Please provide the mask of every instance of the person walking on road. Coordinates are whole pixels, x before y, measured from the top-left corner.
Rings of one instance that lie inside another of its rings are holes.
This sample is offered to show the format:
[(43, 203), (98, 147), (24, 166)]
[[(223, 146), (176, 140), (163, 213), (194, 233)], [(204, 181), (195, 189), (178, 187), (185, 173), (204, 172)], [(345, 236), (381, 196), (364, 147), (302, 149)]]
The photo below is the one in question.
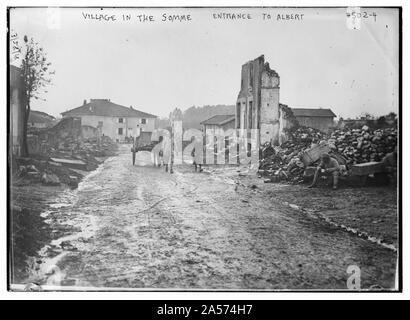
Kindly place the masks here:
[(196, 153), (196, 147), (194, 147), (191, 152), (191, 156), (193, 161), (193, 164), (195, 168), (195, 172), (197, 172), (198, 171), (198, 167), (199, 165), (199, 172), (201, 172), (203, 171), (202, 166), (203, 165), (197, 162), (198, 159), (197, 159), (199, 155), (197, 151)]
[(132, 163), (133, 167), (135, 165), (136, 151), (137, 147), (136, 146), (136, 139), (133, 138), (132, 141), (132, 146), (131, 150), (132, 154)]
[(158, 154), (158, 167), (161, 167), (163, 164), (163, 150), (161, 149)]
[(393, 152), (386, 154), (386, 156), (382, 159), (381, 164), (382, 164), (383, 172), (382, 173), (378, 173), (378, 176), (385, 176), (386, 183), (391, 183), (395, 184), (397, 181), (397, 146), (396, 146)]
[(170, 141), (166, 140), (164, 140), (162, 145), (163, 147), (162, 152), (163, 150), (162, 163), (165, 167), (165, 172), (168, 172), (169, 170), (169, 166), (171, 158), (171, 148)]

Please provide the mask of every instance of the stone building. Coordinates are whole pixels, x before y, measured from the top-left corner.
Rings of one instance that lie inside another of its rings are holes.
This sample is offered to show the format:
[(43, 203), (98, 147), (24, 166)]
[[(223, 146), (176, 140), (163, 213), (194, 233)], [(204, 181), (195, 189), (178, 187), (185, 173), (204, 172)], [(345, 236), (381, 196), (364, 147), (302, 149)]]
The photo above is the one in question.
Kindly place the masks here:
[(235, 115), (216, 115), (206, 120), (201, 122), (201, 124), (203, 127), (203, 131), (206, 135), (208, 133), (214, 135), (224, 135), (227, 130), (230, 129), (234, 129), (235, 127)]
[(235, 115), (215, 115), (208, 119), (201, 122), (203, 130), (206, 151), (205, 156), (207, 164), (237, 163), (236, 153), (237, 151), (236, 147), (231, 146), (232, 149), (229, 152), (228, 146), (230, 137), (235, 130)]
[(236, 120), (235, 125), (236, 129), (259, 129), (259, 144), (270, 142), (274, 144), (279, 144), (280, 140), (280, 125), (279, 121), (280, 117), (279, 90), (280, 78), (276, 71), (272, 70), (267, 62), (265, 62), (263, 54), (259, 57), (242, 65), (241, 80), (241, 88), (237, 99), (235, 116)]
[(334, 119), (336, 116), (331, 109), (315, 108), (292, 108), (292, 111), (299, 124), (299, 125), (314, 128), (322, 131), (326, 131), (334, 126)]
[(115, 141), (120, 142), (125, 141), (126, 138), (139, 136), (141, 132), (153, 132), (156, 126), (156, 122), (157, 116), (137, 110), (131, 107), (127, 107), (116, 104), (107, 99), (91, 99), (88, 103), (85, 99), (82, 106), (70, 110), (62, 113), (63, 118), (70, 117), (80, 117), (82, 125), (90, 126), (100, 129), (102, 134), (109, 137)]

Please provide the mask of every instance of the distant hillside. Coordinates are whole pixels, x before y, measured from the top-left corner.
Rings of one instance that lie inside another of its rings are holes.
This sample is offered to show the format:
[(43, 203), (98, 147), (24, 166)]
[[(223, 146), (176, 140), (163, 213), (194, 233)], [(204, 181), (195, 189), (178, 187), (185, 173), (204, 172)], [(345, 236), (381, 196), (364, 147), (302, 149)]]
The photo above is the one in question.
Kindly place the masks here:
[(170, 126), (169, 118), (165, 117), (165, 118), (160, 117), (162, 118), (157, 119), (157, 124), (158, 128), (164, 128), (164, 129)]
[[(194, 129), (202, 129), (200, 123), (205, 120), (210, 118), (216, 115), (230, 115), (235, 113), (235, 105), (205, 105), (207, 106), (197, 107), (193, 106), (182, 112), (183, 128), (186, 129), (190, 128)], [(170, 127), (169, 118), (166, 117), (157, 119), (157, 124), (159, 128), (166, 128)]]
[(215, 105), (211, 106), (209, 105), (205, 105), (207, 106), (197, 107), (194, 106), (189, 108), (183, 112), (183, 128), (192, 128), (201, 129), (200, 121), (201, 122), (213, 116), (217, 115), (221, 115), (234, 114), (235, 112), (235, 105)]

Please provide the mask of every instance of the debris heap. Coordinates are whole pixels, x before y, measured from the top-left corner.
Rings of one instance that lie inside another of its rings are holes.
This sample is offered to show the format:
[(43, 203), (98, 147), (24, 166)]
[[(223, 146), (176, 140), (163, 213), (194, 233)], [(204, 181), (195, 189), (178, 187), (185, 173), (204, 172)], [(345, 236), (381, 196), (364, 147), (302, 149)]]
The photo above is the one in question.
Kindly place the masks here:
[(288, 140), (279, 147), (273, 147), (268, 143), (263, 146), (262, 150), (259, 174), (263, 176), (267, 177), (266, 181), (273, 182), (284, 180), (295, 182), (299, 182), (303, 179), (304, 165), (301, 160), (301, 156), (305, 150), (309, 149), (312, 145), (317, 144), (327, 139), (326, 135), (322, 132), (314, 128), (304, 127), (301, 126), (287, 131)]
[(352, 129), (336, 130), (332, 132), (328, 141), (330, 147), (343, 155), (346, 159), (348, 165), (356, 164), (375, 161), (377, 162), (382, 160), (387, 153), (392, 152), (397, 144), (397, 128), (388, 128), (372, 130), (366, 125), (359, 129)]
[[(265, 144), (262, 148), (261, 152), (259, 172), (260, 176), (265, 177), (265, 182), (276, 182), (284, 180), (293, 183), (300, 183), (304, 181), (304, 174), (306, 166), (302, 161), (302, 155), (309, 149), (323, 143), (327, 143), (330, 149), (330, 155), (341, 161), (345, 162), (348, 169), (350, 165), (374, 161), (381, 161), (386, 154), (393, 151), (397, 143), (397, 128), (393, 127), (380, 129), (372, 129), (365, 125), (361, 129), (336, 129), (327, 134), (316, 129), (305, 127), (298, 127), (287, 132), (288, 140), (279, 147), (273, 147), (269, 144)], [(309, 165), (313, 166), (317, 165), (317, 161)]]
[(95, 170), (101, 161), (98, 159), (115, 155), (115, 151), (117, 150), (117, 146), (108, 136), (103, 136), (99, 139), (95, 138), (85, 139), (77, 139), (69, 136), (59, 142), (48, 150), (47, 154), (51, 158), (58, 158), (80, 160), (87, 164), (85, 170), (88, 171)]
[(99, 164), (103, 162), (106, 157), (114, 155), (117, 149), (117, 145), (108, 137), (104, 136), (99, 139), (95, 138), (87, 139), (77, 139), (71, 136), (58, 139), (55, 144), (49, 145), (40, 153), (32, 155), (28, 158), (17, 158), (13, 164), (13, 181), (24, 184), (31, 183), (41, 183), (45, 185), (59, 185), (63, 183), (75, 188), (87, 171), (91, 171), (97, 168)]

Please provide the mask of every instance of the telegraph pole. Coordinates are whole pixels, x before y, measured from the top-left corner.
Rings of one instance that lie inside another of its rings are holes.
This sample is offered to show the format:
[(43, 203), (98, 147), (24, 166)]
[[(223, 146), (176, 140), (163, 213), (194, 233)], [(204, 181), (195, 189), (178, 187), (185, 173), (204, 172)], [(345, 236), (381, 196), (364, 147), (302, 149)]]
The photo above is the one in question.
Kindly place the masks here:
[[(177, 164), (180, 164), (182, 160), (182, 143), (181, 145), (182, 138), (181, 133), (182, 135), (182, 112), (180, 109), (176, 108), (171, 112), (170, 116), (171, 126), (171, 148), (170, 169), (170, 173), (173, 173), (173, 168), (175, 161), (175, 152), (177, 152), (178, 153), (176, 161)], [(181, 139), (181, 142), (180, 140), (176, 146), (175, 142), (175, 139)], [(177, 120), (179, 124), (175, 125), (175, 123)]]
[(174, 157), (174, 127), (175, 113), (174, 111), (171, 115), (171, 150), (170, 167), (170, 171), (169, 171), (172, 175), (173, 171)]

